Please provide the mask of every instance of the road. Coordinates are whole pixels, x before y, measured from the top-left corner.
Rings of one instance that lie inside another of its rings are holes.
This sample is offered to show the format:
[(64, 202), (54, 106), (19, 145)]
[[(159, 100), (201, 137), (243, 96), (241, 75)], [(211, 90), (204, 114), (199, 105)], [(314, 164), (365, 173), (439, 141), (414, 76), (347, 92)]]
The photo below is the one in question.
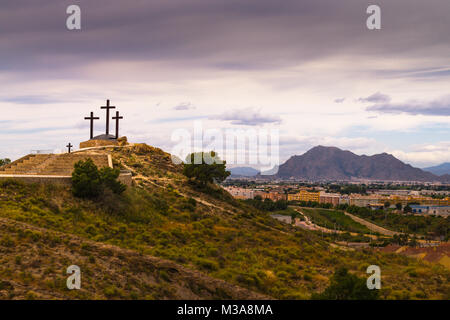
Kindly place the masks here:
[(343, 213), (348, 216), (356, 222), (357, 222), (365, 226), (369, 229), (374, 232), (378, 232), (378, 233), (389, 236), (397, 235), (401, 234), (401, 233), (389, 230), (372, 223), (366, 220), (346, 212)]

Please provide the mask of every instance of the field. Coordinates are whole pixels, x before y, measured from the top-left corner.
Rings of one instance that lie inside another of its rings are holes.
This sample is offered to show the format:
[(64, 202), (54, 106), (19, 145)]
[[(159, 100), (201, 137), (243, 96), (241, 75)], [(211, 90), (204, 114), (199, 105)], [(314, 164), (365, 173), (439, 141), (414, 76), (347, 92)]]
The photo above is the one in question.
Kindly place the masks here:
[(348, 212), (349, 212), (378, 225), (394, 231), (415, 234), (422, 236), (443, 237), (444, 239), (448, 239), (450, 235), (450, 219), (438, 216), (423, 216), (408, 214), (395, 213), (391, 211), (378, 210), (374, 211), (366, 208), (361, 208), (352, 206), (348, 208)]
[(356, 222), (349, 217), (345, 215), (342, 211), (326, 209), (316, 208), (301, 208), (301, 211), (309, 217), (316, 224), (323, 227), (334, 230), (335, 228), (339, 230), (344, 231), (359, 233), (370, 233), (370, 230), (366, 227)]

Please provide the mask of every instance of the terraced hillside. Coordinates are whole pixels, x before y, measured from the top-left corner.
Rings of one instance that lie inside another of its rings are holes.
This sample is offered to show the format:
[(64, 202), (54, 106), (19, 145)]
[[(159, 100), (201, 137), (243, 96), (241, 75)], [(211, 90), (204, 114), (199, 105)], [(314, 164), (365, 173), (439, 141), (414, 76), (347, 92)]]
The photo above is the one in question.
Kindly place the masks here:
[(31, 154), (17, 160), (6, 166), (0, 168), (0, 175), (49, 175), (70, 176), (72, 173), (74, 165), (77, 161), (84, 160), (90, 157), (99, 168), (108, 166), (108, 154), (97, 154), (90, 152), (79, 152), (81, 153), (53, 154)]
[[(0, 297), (32, 298), (36, 297), (75, 298), (131, 298), (144, 299), (173, 298), (236, 298), (244, 295), (250, 298), (308, 299), (313, 292), (321, 292), (328, 285), (330, 277), (336, 268), (344, 266), (357, 275), (364, 277), (367, 266), (377, 263), (382, 269), (382, 298), (448, 298), (450, 274), (444, 267), (392, 253), (385, 253), (370, 249), (349, 250), (323, 240), (314, 233), (281, 223), (264, 213), (235, 200), (217, 185), (201, 191), (194, 188), (181, 173), (181, 167), (172, 163), (170, 155), (150, 146), (137, 144), (128, 147), (99, 150), (98, 153), (111, 154), (114, 166), (133, 172), (134, 185), (122, 195), (106, 194), (95, 200), (81, 200), (73, 197), (68, 187), (48, 185), (27, 185), (10, 181), (0, 182), (0, 214), (1, 220), (0, 251)], [(61, 282), (66, 278), (65, 269), (71, 264), (80, 265), (84, 276), (81, 291), (68, 291)], [(180, 272), (173, 272), (155, 262), (156, 267), (147, 275), (144, 267), (148, 261), (165, 261)], [(225, 281), (212, 285), (216, 278)]]

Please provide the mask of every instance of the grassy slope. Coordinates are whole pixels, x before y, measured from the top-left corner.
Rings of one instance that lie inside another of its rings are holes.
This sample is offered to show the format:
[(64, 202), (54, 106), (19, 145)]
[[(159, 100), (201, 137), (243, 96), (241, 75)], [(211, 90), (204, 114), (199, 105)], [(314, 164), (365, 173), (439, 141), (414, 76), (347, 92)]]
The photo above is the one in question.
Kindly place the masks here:
[[(419, 261), (394, 254), (385, 254), (371, 250), (357, 251), (345, 251), (331, 246), (312, 233), (279, 223), (266, 214), (253, 210), (234, 200), (217, 188), (213, 196), (203, 194), (191, 188), (180, 172), (180, 168), (173, 165), (169, 156), (158, 149), (141, 145), (128, 149), (118, 149), (112, 153), (116, 165), (132, 169), (135, 175), (136, 187), (130, 188), (122, 198), (109, 195), (98, 201), (81, 201), (72, 197), (69, 190), (56, 187), (12, 185), (2, 187), (0, 193), (0, 216), (95, 241), (101, 244), (107, 244), (129, 249), (136, 253), (164, 258), (234, 284), (277, 298), (308, 298), (311, 293), (323, 290), (328, 285), (328, 278), (337, 266), (344, 266), (363, 277), (368, 265), (375, 264), (381, 266), (383, 278), (382, 296), (389, 298), (423, 297), (442, 298), (449, 289), (449, 273), (439, 266), (432, 266)], [(158, 291), (150, 286), (147, 291), (129, 290), (121, 283), (109, 278), (105, 283), (98, 283), (97, 288), (112, 286), (140, 298), (149, 297), (158, 298)], [(0, 266), (0, 279), (9, 280), (12, 268), (9, 260), (10, 267)], [(101, 258), (94, 256), (93, 262), (85, 266), (94, 271)], [(4, 233), (0, 246), (1, 250), (12, 235)], [(55, 268), (61, 274), (61, 267), (72, 261), (71, 255), (65, 263), (59, 262)], [(11, 248), (10, 260), (22, 254)], [(31, 251), (24, 259), (30, 262), (33, 258)], [(419, 277), (410, 277), (411, 270), (415, 270)], [(90, 297), (96, 297), (95, 290), (90, 290)], [(189, 197), (195, 198), (197, 203), (195, 207)], [(123, 275), (134, 273), (125, 269)], [(45, 280), (35, 279), (38, 284)], [(16, 281), (23, 283), (19, 276)], [(32, 267), (27, 266), (23, 272)]]

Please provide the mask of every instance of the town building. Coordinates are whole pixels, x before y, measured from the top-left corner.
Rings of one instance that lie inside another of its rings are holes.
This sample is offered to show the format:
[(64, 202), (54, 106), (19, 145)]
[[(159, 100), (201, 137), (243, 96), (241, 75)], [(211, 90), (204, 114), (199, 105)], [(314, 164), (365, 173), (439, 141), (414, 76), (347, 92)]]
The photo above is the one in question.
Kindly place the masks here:
[(234, 198), (239, 199), (253, 199), (254, 197), (254, 191), (251, 189), (242, 188), (236, 187), (225, 187), (224, 189), (230, 193)]
[(254, 194), (254, 196), (259, 196), (263, 199), (269, 199), (273, 201), (286, 200), (286, 197), (284, 193), (282, 193), (274, 191), (267, 191), (269, 192), (263, 191), (255, 191)]
[(410, 205), (411, 209), (412, 207), (412, 212), (416, 214), (426, 214), (444, 216), (449, 216), (450, 214), (450, 206), (436, 206), (416, 205)]
[(307, 201), (314, 202), (319, 202), (320, 198), (320, 192), (310, 192), (306, 190), (301, 190), (296, 194), (289, 194), (288, 196), (288, 200), (291, 201), (302, 201), (309, 202)]
[(331, 204), (334, 206), (336, 206), (340, 204), (340, 198), (341, 198), (340, 194), (332, 193), (320, 192), (319, 198), (319, 202), (322, 203), (327, 204), (325, 203)]
[(349, 198), (349, 204), (352, 205), (362, 207), (380, 207), (384, 206), (384, 202), (385, 198), (378, 196), (371, 195), (369, 196), (364, 196), (357, 194), (351, 194)]

